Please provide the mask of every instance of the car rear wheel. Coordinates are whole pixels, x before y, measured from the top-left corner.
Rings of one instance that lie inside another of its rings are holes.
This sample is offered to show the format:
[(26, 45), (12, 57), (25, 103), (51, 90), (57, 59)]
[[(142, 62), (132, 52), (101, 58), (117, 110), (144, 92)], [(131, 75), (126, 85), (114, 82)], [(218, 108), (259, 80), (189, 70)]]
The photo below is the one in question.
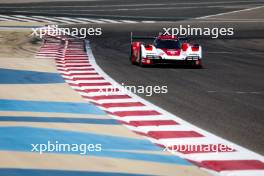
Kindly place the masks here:
[(194, 67), (200, 69), (198, 68), (202, 68), (202, 64), (201, 60), (198, 60), (194, 62)]
[(139, 63), (138, 61), (139, 66), (143, 67), (146, 66), (142, 63), (142, 59), (141, 48), (140, 49), (139, 54), (138, 58), (139, 56)]
[(133, 50), (131, 46), (130, 56), (129, 59), (131, 64), (134, 65), (136, 64), (135, 60), (133, 60)]

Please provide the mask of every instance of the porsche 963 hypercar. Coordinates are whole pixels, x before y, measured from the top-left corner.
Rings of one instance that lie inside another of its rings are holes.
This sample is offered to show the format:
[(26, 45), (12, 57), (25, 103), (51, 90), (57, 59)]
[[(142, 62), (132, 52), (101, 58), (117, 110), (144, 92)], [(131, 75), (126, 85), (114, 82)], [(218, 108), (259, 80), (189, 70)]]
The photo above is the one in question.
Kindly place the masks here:
[[(160, 64), (185, 64), (194, 66), (200, 68), (202, 65), (202, 47), (198, 44), (194, 44), (188, 43), (186, 37), (179, 37), (171, 35), (158, 35), (157, 37), (153, 37), (133, 36), (133, 33), (131, 33), (131, 47), (130, 62), (133, 64), (137, 64), (141, 66)], [(147, 43), (143, 42), (143, 40), (148, 41), (152, 40), (152, 42)], [(142, 41), (134, 41), (136, 40), (140, 40)]]

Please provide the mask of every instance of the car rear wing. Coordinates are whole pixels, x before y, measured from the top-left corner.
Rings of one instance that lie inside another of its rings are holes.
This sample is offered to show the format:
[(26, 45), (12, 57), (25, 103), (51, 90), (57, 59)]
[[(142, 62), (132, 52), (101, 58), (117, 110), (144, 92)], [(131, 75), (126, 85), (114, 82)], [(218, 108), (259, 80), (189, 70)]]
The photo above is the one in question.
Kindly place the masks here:
[(147, 40), (153, 40), (157, 37), (147, 36), (134, 36), (132, 31), (130, 37), (131, 43), (132, 43), (134, 39), (138, 39)]
[(185, 36), (176, 37), (180, 40), (183, 41), (187, 41), (188, 39), (188, 37), (186, 36)]
[[(131, 43), (132, 43), (134, 39), (150, 40), (153, 40), (157, 38), (158, 37), (146, 36), (134, 36), (132, 31), (130, 37)], [(181, 41), (187, 41), (188, 39), (188, 37), (186, 36), (177, 36), (177, 40), (178, 39)], [(162, 33), (159, 33), (159, 35), (162, 35)]]

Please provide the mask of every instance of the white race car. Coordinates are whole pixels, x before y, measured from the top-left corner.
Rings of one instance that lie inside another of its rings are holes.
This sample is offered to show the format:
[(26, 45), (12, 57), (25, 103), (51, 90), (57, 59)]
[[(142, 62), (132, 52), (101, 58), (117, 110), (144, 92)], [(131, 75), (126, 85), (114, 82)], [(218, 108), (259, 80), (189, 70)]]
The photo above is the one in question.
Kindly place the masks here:
[[(133, 36), (131, 32), (131, 51), (130, 60), (132, 64), (137, 64), (141, 66), (159, 64), (186, 64), (201, 68), (202, 64), (202, 47), (198, 44), (191, 44), (186, 41), (186, 37), (183, 38), (170, 35), (160, 35), (156, 37), (147, 37)], [(141, 41), (132, 41), (136, 39), (153, 39), (153, 44), (147, 44)]]

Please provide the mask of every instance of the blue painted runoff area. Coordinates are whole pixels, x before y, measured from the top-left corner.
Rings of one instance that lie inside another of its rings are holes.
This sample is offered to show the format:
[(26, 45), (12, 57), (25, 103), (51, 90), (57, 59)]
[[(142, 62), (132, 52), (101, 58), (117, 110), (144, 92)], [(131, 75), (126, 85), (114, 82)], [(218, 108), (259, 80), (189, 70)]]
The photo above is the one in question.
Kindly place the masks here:
[(133, 174), (124, 173), (110, 172), (101, 172), (83, 171), (72, 171), (58, 170), (54, 170), (36, 169), (21, 169), (11, 168), (13, 169), (7, 168), (0, 168), (0, 175), (11, 176), (149, 176), (151, 175)]
[(40, 72), (36, 71), (28, 71), (22, 70), (8, 69), (0, 68), (0, 84), (39, 84), (58, 83), (63, 83), (65, 82), (63, 78), (57, 73)]
[[(89, 151), (83, 156), (90, 156), (107, 157), (120, 159), (124, 159), (137, 160), (151, 162), (167, 163), (181, 165), (188, 165), (186, 166), (193, 165), (185, 160), (179, 157), (172, 155), (154, 154), (138, 153), (134, 151), (159, 151), (163, 150), (160, 147), (156, 146), (149, 141), (145, 140), (123, 137), (107, 135), (93, 133), (59, 130), (43, 128), (25, 127), (15, 126), (17, 127), (0, 127), (0, 150), (16, 151), (27, 152), (32, 152), (32, 144), (44, 144), (48, 145), (48, 141), (54, 144), (58, 143), (59, 144), (70, 144), (68, 145), (77, 144), (79, 147), (83, 144), (101, 144), (102, 151)], [(81, 155), (81, 151), (48, 151), (52, 153), (70, 154), (74, 154)]]
[(13, 122), (43, 122), (62, 123), (76, 123), (93, 124), (112, 125), (116, 125), (120, 124), (115, 120), (113, 119), (109, 119), (87, 118), (76, 118), (52, 117), (37, 117), (19, 116), (0, 116), (0, 122), (6, 121)]
[(106, 113), (98, 108), (92, 104), (88, 103), (59, 102), (43, 101), (34, 101), (18, 100), (4, 99), (0, 99), (0, 111), (22, 111), (41, 112), (62, 113), (71, 113), (84, 114), (88, 114), (105, 115)]

